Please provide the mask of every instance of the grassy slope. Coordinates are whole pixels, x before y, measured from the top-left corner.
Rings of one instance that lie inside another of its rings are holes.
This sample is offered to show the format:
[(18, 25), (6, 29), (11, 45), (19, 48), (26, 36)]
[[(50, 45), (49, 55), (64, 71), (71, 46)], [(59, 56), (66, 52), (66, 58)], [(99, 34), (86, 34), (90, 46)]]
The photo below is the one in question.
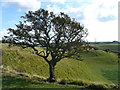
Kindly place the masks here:
[(102, 44), (104, 45), (100, 44), (102, 45), (96, 45), (99, 49), (104, 50), (109, 49), (111, 51), (116, 52), (120, 52), (120, 45), (118, 44)]
[[(116, 54), (103, 52), (104, 51), (92, 51), (88, 53), (81, 53), (82, 59), (84, 59), (84, 61), (82, 61), (71, 59), (66, 58), (60, 61), (56, 66), (55, 74), (56, 74), (58, 82), (59, 81), (61, 81), (61, 80), (65, 82), (65, 81), (69, 82), (70, 81), (74, 81), (88, 83), (107, 83), (111, 84), (113, 83), (117, 84), (117, 63), (118, 59)], [(7, 48), (7, 44), (3, 44), (3, 52), (2, 50), (3, 58), (3, 62), (4, 68), (5, 68), (9, 71), (20, 73), (28, 74), (30, 76), (36, 76), (44, 79), (48, 77), (48, 66), (46, 62), (41, 58), (35, 55), (31, 49), (23, 49), (16, 47), (11, 48)], [(5, 86), (4, 82), (3, 84), (3, 88)], [(37, 86), (40, 87), (42, 86)]]
[(16, 77), (11, 76), (13, 77), (9, 76), (4, 76), (3, 80), (3, 84), (2, 82), (4, 90), (6, 88), (81, 88), (84, 86), (70, 85), (63, 85), (56, 83), (52, 83), (44, 82), (40, 80), (34, 78), (30, 79), (32, 78), (27, 78), (23, 76), (16, 76), (18, 77), (14, 76)]

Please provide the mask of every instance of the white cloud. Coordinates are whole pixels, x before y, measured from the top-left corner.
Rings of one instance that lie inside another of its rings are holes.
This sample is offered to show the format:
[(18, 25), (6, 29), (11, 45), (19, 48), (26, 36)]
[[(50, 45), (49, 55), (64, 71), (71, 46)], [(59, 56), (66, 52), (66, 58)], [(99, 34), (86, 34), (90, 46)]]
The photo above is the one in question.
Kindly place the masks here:
[(42, 3), (38, 0), (4, 0), (3, 3), (4, 1), (3, 6), (7, 6), (11, 5), (18, 8), (19, 11), (26, 10), (24, 11), (29, 10), (34, 10), (32, 11), (37, 10), (40, 8), (41, 4)]
[(95, 37), (97, 41), (105, 41), (118, 40), (118, 18), (117, 20), (118, 16), (117, 17), (118, 13), (118, 8), (117, 4), (118, 6), (117, 0), (116, 1), (114, 0), (92, 0), (94, 1), (93, 3), (86, 6), (85, 7), (84, 11), (85, 19), (83, 21), (87, 28), (88, 28), (89, 32), (88, 40), (90, 41), (94, 41)]
[(8, 30), (7, 29), (4, 29), (0, 30), (0, 41), (3, 36), (8, 35)]
[[(116, 21), (112, 21), (104, 22), (105, 23), (101, 22), (100, 22), (96, 20), (92, 20), (90, 21), (86, 21), (87, 25), (88, 23), (87, 27), (89, 31), (89, 34), (87, 38), (89, 41), (95, 41), (94, 39), (96, 38), (96, 41), (104, 41), (118, 40), (118, 24), (116, 19)], [(91, 21), (91, 25), (90, 23)]]
[[(79, 15), (81, 11), (84, 15), (86, 19), (96, 19), (100, 17), (100, 18), (105, 17), (112, 16), (117, 17), (118, 13), (117, 10), (118, 12), (117, 7), (117, 1), (113, 0), (110, 0), (110, 2), (107, 0), (108, 1), (102, 0), (97, 0), (97, 1), (95, 0), (89, 0), (89, 2), (91, 1), (91, 3), (86, 3), (85, 2), (80, 5), (80, 6), (76, 8), (72, 7), (69, 5), (68, 6), (66, 1), (66, 6), (63, 8), (61, 8), (55, 4), (51, 5), (48, 5), (47, 8), (48, 10), (53, 11), (56, 13), (62, 12), (69, 13), (73, 13), (73, 14), (77, 12), (78, 12), (76, 16), (81, 16)], [(110, 3), (111, 2), (113, 3)]]
[(47, 5), (47, 10), (52, 11), (55, 13), (58, 13), (63, 11), (64, 13), (64, 9), (62, 9), (56, 5), (54, 4), (53, 6), (49, 5)]
[[(35, 10), (39, 9), (41, 4), (40, 2), (53, 2), (53, 4), (47, 5), (47, 9), (56, 13), (63, 12), (67, 13), (69, 15), (73, 18), (76, 18), (78, 21), (83, 23), (88, 30), (89, 32), (88, 41), (94, 41), (95, 37), (97, 41), (104, 41), (117, 40), (118, 38), (118, 20), (117, 22), (118, 14), (118, 1), (120, 0), (5, 0), (3, 1), (10, 2), (14, 2), (14, 5), (20, 10)], [(70, 3), (75, 2), (73, 3), (81, 4), (77, 7), (71, 6), (67, 3), (69, 2)], [(61, 7), (58, 6), (57, 3), (64, 4), (64, 8), (63, 6)], [(11, 3), (6, 3), (9, 4)], [(115, 36), (112, 36), (113, 35)]]
[(63, 4), (67, 1), (65, 0), (50, 0), (50, 2), (54, 2)]
[[(107, 41), (118, 40), (118, 23), (117, 25), (118, 21), (117, 22), (118, 14), (118, 1), (116, 0), (74, 0), (73, 2), (81, 3), (80, 4), (80, 6), (75, 8), (75, 7), (68, 5), (67, 2), (67, 0), (65, 4), (67, 5), (63, 8), (58, 7), (60, 6), (54, 5), (49, 5), (48, 4), (47, 9), (56, 13), (63, 12), (67, 13), (69, 15), (73, 18), (76, 18), (78, 21), (83, 23), (88, 30), (89, 32), (88, 41), (94, 41), (95, 37), (97, 39), (95, 40), (102, 41)], [(82, 6), (81, 4), (82, 2)]]

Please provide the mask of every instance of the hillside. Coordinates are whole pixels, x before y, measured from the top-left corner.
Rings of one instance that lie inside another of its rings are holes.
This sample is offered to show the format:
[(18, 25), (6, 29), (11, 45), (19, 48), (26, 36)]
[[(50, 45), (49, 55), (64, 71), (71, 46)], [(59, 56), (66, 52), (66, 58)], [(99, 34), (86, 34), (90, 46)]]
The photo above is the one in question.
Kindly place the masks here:
[(98, 49), (105, 50), (109, 49), (107, 50), (114, 52), (118, 53), (116, 52), (120, 53), (120, 44), (105, 44), (101, 45), (97, 45), (95, 46), (99, 48)]
[(102, 45), (107, 44), (120, 44), (120, 42), (118, 41), (113, 41), (111, 42), (88, 42), (91, 44), (104, 44)]
[[(84, 85), (90, 84), (113, 85), (118, 84), (118, 58), (116, 54), (103, 51), (99, 50), (95, 50), (97, 51), (81, 52), (80, 54), (83, 61), (67, 58), (65, 58), (58, 63), (57, 63), (55, 71), (55, 73), (57, 77), (57, 81), (59, 82), (66, 83), (70, 83)], [(24, 76), (32, 78), (36, 77), (37, 78), (41, 78), (39, 79), (45, 80), (48, 76), (49, 71), (47, 63), (41, 58), (34, 54), (34, 52), (29, 48), (25, 49), (15, 46), (11, 48), (8, 47), (7, 44), (2, 44), (2, 61), (4, 69), (3, 72), (3, 87), (8, 87), (9, 89), (8, 83), (6, 84), (6, 76), (12, 76), (17, 75)], [(8, 77), (7, 79), (9, 79)], [(38, 87), (40, 87), (39, 85)], [(59, 88), (59, 85), (58, 86)]]

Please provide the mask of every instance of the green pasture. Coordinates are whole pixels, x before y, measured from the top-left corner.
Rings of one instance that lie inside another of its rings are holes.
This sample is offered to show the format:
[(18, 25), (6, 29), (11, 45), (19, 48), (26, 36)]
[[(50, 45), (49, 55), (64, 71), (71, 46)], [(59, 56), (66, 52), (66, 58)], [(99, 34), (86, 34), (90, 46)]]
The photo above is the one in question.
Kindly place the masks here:
[[(65, 58), (58, 62), (55, 69), (55, 74), (57, 78), (57, 81), (62, 84), (54, 83), (48, 83), (40, 81), (42, 80), (46, 80), (49, 76), (49, 69), (47, 64), (44, 60), (44, 59), (34, 54), (34, 51), (29, 48), (23, 49), (19, 47), (15, 46), (10, 48), (7, 44), (2, 44), (2, 61), (4, 69), (3, 72), (3, 88), (19, 88), (21, 87), (26, 88), (30, 87), (31, 88), (55, 88), (68, 88), (73, 87), (80, 88), (85, 87), (91, 85), (106, 85), (106, 87), (114, 86), (118, 84), (118, 59), (117, 55), (113, 53), (107, 52), (100, 50), (95, 50), (97, 51), (92, 50), (88, 52), (82, 52), (79, 54), (81, 58), (78, 60), (69, 58)], [(22, 78), (17, 79), (19, 78), (16, 77), (21, 75), (22, 76), (28, 77), (27, 81)], [(35, 81), (35, 83), (38, 82), (37, 84), (32, 83), (32, 80), (33, 82), (35, 78), (39, 78), (41, 80), (39, 81)], [(8, 83), (11, 82), (11, 84)], [(61, 85), (64, 84), (66, 85)], [(81, 60), (82, 58), (82, 62)]]

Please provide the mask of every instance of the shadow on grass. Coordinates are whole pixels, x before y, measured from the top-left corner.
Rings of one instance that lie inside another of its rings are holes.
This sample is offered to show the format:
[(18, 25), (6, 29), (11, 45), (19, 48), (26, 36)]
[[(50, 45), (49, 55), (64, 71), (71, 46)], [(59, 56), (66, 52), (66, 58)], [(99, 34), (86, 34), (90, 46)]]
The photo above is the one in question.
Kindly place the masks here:
[(78, 89), (76, 88), (91, 89), (103, 89), (101, 90), (108, 88), (116, 88), (114, 89), (118, 88), (117, 86), (113, 85), (105, 84), (101, 84), (89, 83), (81, 81), (72, 81), (62, 80), (59, 82), (52, 83), (46, 82), (46, 80), (39, 78), (32, 78), (21, 76), (3, 76), (3, 79), (2, 84), (3, 90), (6, 89), (7, 89), (7, 90), (11, 88), (11, 89), (14, 88), (27, 88), (25, 89), (30, 88), (28, 89), (33, 88), (74, 88)]
[(25, 90), (28, 89), (29, 90), (31, 87), (32, 89), (36, 88), (40, 89), (41, 88), (81, 88), (81, 86), (73, 85), (62, 85), (57, 82), (53, 83), (46, 82), (45, 80), (38, 78), (33, 78), (19, 77), (4, 76), (3, 77), (3, 81), (2, 86), (3, 90), (6, 89), (4, 90), (8, 89), (6, 90), (11, 89), (16, 89), (20, 88), (24, 89), (25, 87)]
[(42, 84), (43, 84), (43, 80), (37, 79), (37, 81), (35, 77), (35, 79), (33, 79), (22, 77), (14, 77), (8, 76), (4, 76), (2, 82), (2, 87), (5, 88), (22, 88), (31, 86), (33, 84), (34, 85), (39, 84), (37, 85)]

